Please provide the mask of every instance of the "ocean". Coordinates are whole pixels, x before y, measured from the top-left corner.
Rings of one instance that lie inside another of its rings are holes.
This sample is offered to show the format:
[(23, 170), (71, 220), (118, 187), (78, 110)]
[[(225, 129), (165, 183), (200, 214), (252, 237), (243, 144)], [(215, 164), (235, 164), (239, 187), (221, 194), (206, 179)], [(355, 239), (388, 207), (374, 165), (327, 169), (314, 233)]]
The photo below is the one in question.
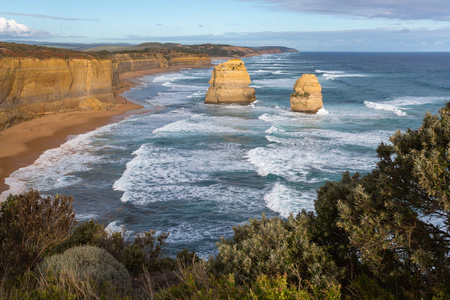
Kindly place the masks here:
[[(262, 215), (286, 217), (303, 209), (313, 210), (317, 189), (327, 181), (340, 179), (343, 171), (366, 173), (376, 167), (376, 146), (381, 142), (389, 143), (389, 137), (397, 131), (419, 127), (426, 112), (436, 113), (450, 98), (450, 53), (284, 53), (258, 56), (243, 59), (251, 77), (258, 101), (247, 105), (205, 105), (204, 100), (213, 68), (191, 69), (142, 77), (142, 83), (124, 94), (128, 99), (151, 109), (152, 113), (140, 114), (82, 135), (72, 136), (60, 147), (46, 151), (33, 165), (19, 169), (5, 181), (15, 193), (35, 187), (43, 194), (62, 194), (75, 196), (74, 205), (79, 221), (94, 219), (114, 231), (123, 228), (130, 232), (140, 232), (153, 229), (160, 233), (169, 231), (168, 250), (171, 255), (185, 248), (196, 251), (202, 257), (217, 254), (215, 243), (222, 237), (232, 238), (232, 227)], [(290, 112), (289, 98), (295, 82), (304, 72), (316, 74), (322, 87), (324, 107), (315, 115)]]

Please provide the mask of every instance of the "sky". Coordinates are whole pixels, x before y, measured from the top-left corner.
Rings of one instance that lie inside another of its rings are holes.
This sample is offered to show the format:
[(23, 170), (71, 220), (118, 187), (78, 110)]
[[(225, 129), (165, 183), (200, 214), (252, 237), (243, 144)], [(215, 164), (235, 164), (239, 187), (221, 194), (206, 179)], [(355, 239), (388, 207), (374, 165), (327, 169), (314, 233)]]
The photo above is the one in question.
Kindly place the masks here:
[(245, 46), (284, 46), (296, 48), (300, 51), (450, 51), (450, 0), (269, 0), (224, 0), (220, 1), (202, 0), (189, 1), (183, 0), (110, 1), (97, 0), (58, 1), (50, 0), (18, 0), (14, 1), (0, 0), (0, 41), (31, 41), (69, 43), (126, 43), (137, 44), (145, 42), (173, 42), (187, 44), (218, 43)]

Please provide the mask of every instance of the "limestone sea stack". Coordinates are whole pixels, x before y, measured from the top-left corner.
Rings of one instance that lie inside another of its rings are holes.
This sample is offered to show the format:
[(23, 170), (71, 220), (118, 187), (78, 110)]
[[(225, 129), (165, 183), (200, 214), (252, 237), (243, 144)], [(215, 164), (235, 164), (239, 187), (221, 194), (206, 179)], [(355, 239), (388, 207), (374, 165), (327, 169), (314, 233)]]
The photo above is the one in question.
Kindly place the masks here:
[(224, 63), (215, 66), (213, 71), (211, 80), (209, 81), (210, 87), (207, 92), (205, 100), (205, 103), (217, 104), (218, 103), (249, 103), (256, 100), (254, 88), (249, 87), (251, 80), (243, 61), (239, 59), (231, 59)]
[(295, 92), (290, 96), (291, 111), (295, 111), (309, 113), (315, 113), (323, 107), (321, 88), (320, 84), (314, 74), (304, 74), (294, 83), (294, 88)]

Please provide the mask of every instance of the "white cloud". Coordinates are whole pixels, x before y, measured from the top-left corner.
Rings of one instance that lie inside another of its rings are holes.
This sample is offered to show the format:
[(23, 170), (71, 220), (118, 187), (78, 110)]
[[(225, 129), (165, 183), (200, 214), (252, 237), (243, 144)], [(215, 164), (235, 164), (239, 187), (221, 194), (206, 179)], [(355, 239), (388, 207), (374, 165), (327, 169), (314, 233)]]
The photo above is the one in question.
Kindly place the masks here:
[(398, 1), (386, 0), (296, 0), (239, 0), (241, 1), (261, 3), (267, 8), (271, 10), (278, 9), (301, 12), (310, 12), (322, 14), (326, 14), (348, 16), (355, 16), (369, 18), (377, 18), (407, 20), (427, 20), (450, 21), (450, 6), (447, 0), (400, 0)]
[(17, 23), (14, 19), (8, 20), (6, 18), (0, 17), (0, 37), (14, 38), (35, 37), (41, 37), (50, 36), (50, 34), (46, 32), (42, 31), (37, 31), (28, 27), (23, 24)]

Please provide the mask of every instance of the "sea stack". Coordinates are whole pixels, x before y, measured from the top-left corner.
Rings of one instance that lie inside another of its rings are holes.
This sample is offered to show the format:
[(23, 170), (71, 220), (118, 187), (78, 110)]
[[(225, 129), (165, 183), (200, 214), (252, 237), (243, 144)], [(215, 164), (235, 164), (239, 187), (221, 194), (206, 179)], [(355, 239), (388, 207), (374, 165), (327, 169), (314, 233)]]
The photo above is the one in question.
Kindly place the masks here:
[(290, 96), (291, 111), (295, 111), (309, 113), (317, 113), (318, 110), (322, 108), (323, 104), (322, 100), (321, 87), (318, 81), (316, 76), (313, 74), (304, 74), (295, 82), (294, 87), (295, 92)]
[(249, 103), (256, 100), (254, 88), (249, 87), (251, 80), (243, 61), (239, 59), (231, 59), (224, 63), (215, 66), (213, 71), (211, 80), (209, 81), (210, 87), (207, 92), (205, 100), (205, 103), (215, 104), (222, 103)]

